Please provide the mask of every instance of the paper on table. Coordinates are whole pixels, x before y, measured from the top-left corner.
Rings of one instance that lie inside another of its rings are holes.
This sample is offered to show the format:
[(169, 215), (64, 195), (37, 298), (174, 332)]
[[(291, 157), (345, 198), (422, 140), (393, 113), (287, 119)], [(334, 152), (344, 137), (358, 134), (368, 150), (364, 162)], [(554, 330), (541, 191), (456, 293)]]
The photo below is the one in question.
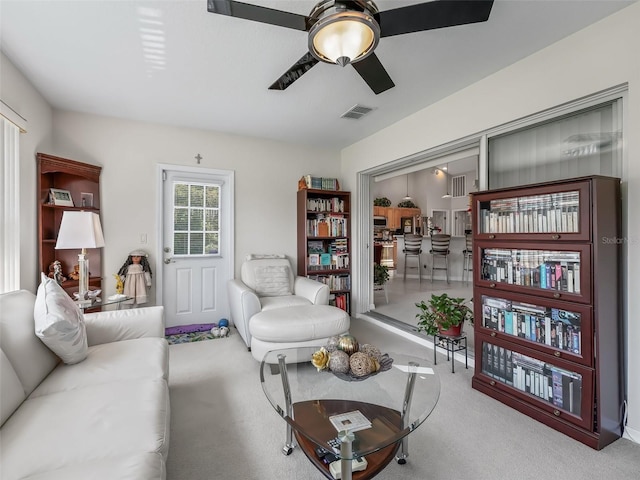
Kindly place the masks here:
[(394, 363), (393, 366), (406, 373), (411, 373), (426, 374), (433, 375), (434, 373), (433, 369), (428, 367), (418, 367), (403, 365), (399, 365)]

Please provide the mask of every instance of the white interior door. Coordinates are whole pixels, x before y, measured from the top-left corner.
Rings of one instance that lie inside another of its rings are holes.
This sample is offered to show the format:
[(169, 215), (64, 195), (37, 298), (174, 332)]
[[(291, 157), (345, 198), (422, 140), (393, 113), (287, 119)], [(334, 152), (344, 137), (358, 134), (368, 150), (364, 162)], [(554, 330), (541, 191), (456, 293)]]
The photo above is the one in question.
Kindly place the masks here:
[(217, 323), (220, 319), (229, 317), (229, 308), (227, 296), (227, 284), (233, 273), (232, 223), (233, 213), (233, 172), (174, 167), (176, 169), (163, 168), (161, 174), (163, 198), (162, 225), (162, 303), (165, 308), (165, 321), (167, 327), (183, 325)]

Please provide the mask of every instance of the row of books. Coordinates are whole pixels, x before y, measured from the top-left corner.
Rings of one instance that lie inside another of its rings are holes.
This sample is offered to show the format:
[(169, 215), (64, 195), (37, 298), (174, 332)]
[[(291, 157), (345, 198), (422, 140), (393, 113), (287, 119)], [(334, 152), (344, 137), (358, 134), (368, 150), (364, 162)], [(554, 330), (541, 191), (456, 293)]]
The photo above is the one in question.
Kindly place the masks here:
[(348, 236), (348, 219), (343, 217), (330, 214), (326, 216), (319, 216), (319, 218), (313, 219), (307, 219), (307, 236), (317, 236), (315, 237), (330, 236), (334, 237), (341, 236)]
[(482, 296), (482, 323), (484, 327), (516, 336), (531, 341), (574, 353), (581, 354), (581, 314), (556, 308), (547, 308), (535, 305), (486, 296)]
[(577, 415), (581, 415), (582, 378), (580, 374), (566, 370), (536, 359), (508, 349), (484, 342), (482, 354), (482, 372), (496, 380), (511, 386), (521, 391), (537, 397), (559, 408)]
[(348, 253), (348, 238), (336, 238), (329, 241), (328, 245), (325, 246), (327, 240), (307, 240), (307, 252), (310, 254), (320, 254), (324, 253), (337, 254), (343, 254)]
[(302, 178), (308, 188), (312, 189), (331, 190), (337, 191), (340, 188), (338, 179), (335, 178), (317, 177), (310, 175), (304, 175)]
[(331, 305), (340, 308), (345, 311), (350, 312), (350, 295), (347, 293), (340, 293), (338, 294), (331, 294), (329, 301), (329, 305)]
[(572, 210), (563, 211), (559, 210), (545, 211), (515, 212), (502, 213), (492, 212), (485, 210), (480, 211), (481, 232), (486, 233), (553, 233), (557, 232), (572, 233), (579, 232), (579, 224), (578, 207), (568, 207)]
[(337, 197), (327, 199), (325, 198), (307, 198), (307, 210), (314, 212), (326, 212), (345, 213), (345, 204), (344, 200), (338, 197)]
[(484, 233), (536, 233), (559, 232), (579, 232), (579, 191), (573, 191), (534, 196), (491, 200), (487, 208), (480, 207), (480, 231)]
[(308, 258), (308, 270), (344, 269), (349, 269), (349, 254), (347, 253), (339, 254), (323, 253), (321, 254), (310, 254)]
[(574, 293), (580, 293), (580, 252), (567, 252), (532, 250), (485, 249), (481, 262), (481, 278), (488, 281), (501, 282), (516, 285), (530, 286), (542, 289), (549, 289)]
[(349, 274), (345, 274), (325, 275), (320, 274), (318, 275), (308, 275), (308, 278), (321, 282), (329, 286), (330, 290), (334, 291), (339, 290), (351, 290), (351, 277)]

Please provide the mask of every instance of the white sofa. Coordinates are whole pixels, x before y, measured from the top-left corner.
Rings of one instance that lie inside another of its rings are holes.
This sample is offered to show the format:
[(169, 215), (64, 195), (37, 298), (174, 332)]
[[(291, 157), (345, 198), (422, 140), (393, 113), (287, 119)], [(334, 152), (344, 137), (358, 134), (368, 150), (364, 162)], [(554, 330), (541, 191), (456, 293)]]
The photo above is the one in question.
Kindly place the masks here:
[(228, 287), (228, 291), (232, 321), (255, 359), (261, 361), (269, 350), (306, 346), (322, 345), (332, 336), (348, 333), (350, 325), (350, 316), (338, 307), (329, 306), (329, 287), (323, 283), (300, 276), (294, 276), (289, 260), (283, 255), (260, 255), (250, 254), (241, 267), (241, 278), (230, 280)]
[(0, 479), (5, 480), (85, 480), (166, 479), (165, 463), (169, 441), (170, 410), (168, 384), (168, 346), (165, 338), (162, 306), (85, 314), (85, 320), (89, 354), (82, 362), (71, 365), (63, 364), (34, 333), (34, 304), (36, 297), (33, 293), (22, 290), (0, 295)]

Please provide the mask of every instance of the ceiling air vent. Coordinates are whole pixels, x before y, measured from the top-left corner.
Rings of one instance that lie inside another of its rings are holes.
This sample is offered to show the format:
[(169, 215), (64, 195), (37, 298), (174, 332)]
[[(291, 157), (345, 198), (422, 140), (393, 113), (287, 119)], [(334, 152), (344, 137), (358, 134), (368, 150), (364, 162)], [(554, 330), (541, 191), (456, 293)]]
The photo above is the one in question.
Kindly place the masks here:
[(368, 107), (357, 104), (351, 108), (343, 114), (342, 113), (341, 118), (359, 119), (373, 110), (373, 108)]

